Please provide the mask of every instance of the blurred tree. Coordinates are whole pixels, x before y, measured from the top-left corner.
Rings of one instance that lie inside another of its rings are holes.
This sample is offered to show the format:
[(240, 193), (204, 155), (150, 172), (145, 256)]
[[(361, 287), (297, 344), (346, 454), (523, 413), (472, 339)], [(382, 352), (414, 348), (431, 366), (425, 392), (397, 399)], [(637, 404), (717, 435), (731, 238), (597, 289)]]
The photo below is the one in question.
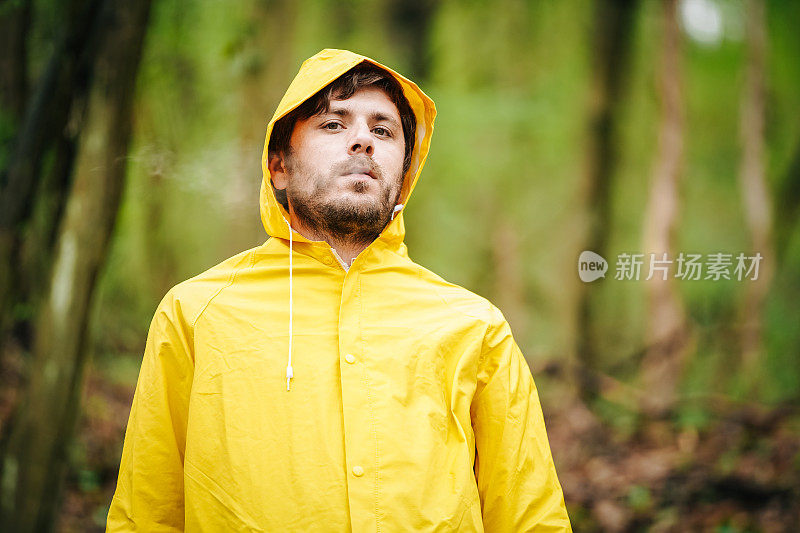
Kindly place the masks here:
[[(292, 45), (297, 6), (295, 2), (284, 0), (257, 0), (251, 4), (240, 42), (232, 45), (241, 57), (242, 66), (240, 76), (239, 121), (241, 128), (241, 142), (247, 142), (256, 139), (263, 144), (269, 109), (276, 107), (283, 94), (283, 87), (274, 81), (288, 78), (292, 75), (293, 63)], [(256, 167), (257, 175), (261, 172), (259, 155), (253, 162)]]
[(800, 141), (796, 147), (785, 176), (783, 176), (778, 191), (775, 196), (774, 209), (776, 213), (775, 219), (781, 222), (776, 229), (776, 261), (779, 266), (784, 262), (791, 238), (796, 229), (798, 220), (800, 220)]
[(85, 344), (88, 312), (99, 270), (102, 266), (116, 217), (127, 165), (127, 152), (131, 129), (131, 111), (137, 70), (150, 7), (150, 0), (128, 1), (108, 0), (101, 5), (93, 4), (87, 14), (93, 19), (89, 27), (95, 31), (97, 40), (88, 42), (99, 49), (94, 66), (96, 73), (88, 104), (88, 124), (81, 137), (82, 145), (76, 162), (75, 179), (69, 192), (63, 221), (58, 232), (52, 276), (44, 284), (45, 296), (35, 323), (31, 369), (25, 397), (16, 414), (2, 462), (2, 512), (0, 526), (7, 531), (51, 530), (57, 510), (69, 443), (79, 406), (87, 351)]
[(10, 121), (15, 128), (22, 117), (27, 96), (27, 66), (28, 50), (26, 37), (30, 26), (31, 14), (31, 0), (10, 1), (6, 0), (0, 4), (0, 106), (2, 106), (3, 120)]
[(405, 54), (408, 58), (408, 76), (412, 79), (420, 80), (428, 78), (430, 67), (430, 31), (438, 1), (434, 0), (389, 0), (390, 29), (395, 35), (394, 43), (398, 46), (406, 49)]
[[(618, 122), (629, 70), (632, 37), (638, 4), (637, 0), (598, 0), (594, 6), (593, 69), (592, 86), (589, 113), (589, 133), (584, 181), (581, 186), (582, 202), (587, 212), (586, 237), (581, 250), (591, 250), (605, 257), (611, 224), (611, 187), (617, 164), (619, 143), (617, 134)], [(597, 338), (597, 303), (594, 299), (595, 291), (589, 291), (586, 284), (579, 286), (576, 346), (578, 362), (578, 390), (584, 400), (593, 400), (598, 392), (596, 373), (598, 369), (597, 348), (600, 344)]]
[[(25, 293), (23, 280), (26, 267), (36, 267), (32, 277), (39, 279), (47, 274), (54, 240), (45, 236), (53, 235), (61, 214), (71, 174), (72, 162), (82, 119), (81, 103), (85, 98), (97, 50), (97, 19), (101, 4), (99, 0), (73, 0), (62, 7), (64, 19), (69, 21), (31, 95), (17, 95), (13, 100), (27, 102), (24, 112), (18, 110), (20, 121), (10, 150), (0, 171), (0, 340), (7, 341), (6, 333), (17, 322), (27, 323), (33, 313), (21, 313), (20, 309), (32, 305), (31, 295)], [(18, 54), (15, 59), (4, 60), (6, 64), (13, 63), (15, 72), (8, 83), (21, 91), (28, 69), (26, 47), (18, 44), (5, 50), (5, 54)], [(27, 256), (39, 258), (36, 265), (24, 264), (20, 256), (27, 230), (35, 236), (28, 245)], [(47, 205), (42, 221), (31, 225), (37, 205)], [(7, 5), (2, 17), (14, 17), (16, 12)], [(39, 193), (45, 194), (52, 203), (36, 201)], [(26, 18), (18, 13), (19, 23), (25, 25)], [(22, 338), (22, 344), (27, 347), (30, 339)], [(71, 120), (73, 127), (67, 127)]]
[[(684, 128), (681, 62), (681, 34), (677, 18), (678, 0), (663, 0), (663, 26), (661, 60), (659, 75), (661, 106), (658, 147), (645, 216), (643, 248), (647, 260), (654, 253), (654, 260), (661, 260), (666, 252), (668, 258), (673, 257), (675, 228), (679, 220), (680, 200), (679, 188), (684, 152)], [(689, 333), (686, 317), (672, 276), (656, 270), (647, 282), (648, 302), (649, 307), (647, 320), (646, 349), (642, 365), (642, 375), (647, 393), (643, 398), (643, 407), (649, 414), (662, 415), (668, 412), (674, 404), (676, 391), (688, 350)]]
[[(273, 80), (291, 79), (294, 63), (292, 49), (296, 3), (285, 0), (256, 0), (249, 8), (242, 40), (238, 54), (242, 63), (237, 91), (239, 131), (238, 164), (230, 179), (230, 189), (238, 204), (250, 207), (245, 213), (256, 212), (261, 172), (261, 153), (270, 111), (275, 108), (283, 94), (283, 86)], [(240, 216), (232, 219), (229, 225), (229, 240), (236, 248), (244, 249), (264, 239), (262, 224), (252, 225), (253, 217)]]
[(790, 243), (791, 236), (795, 232), (798, 220), (800, 220), (800, 143), (798, 143), (786, 173), (782, 178), (780, 186), (775, 198), (776, 219), (782, 223), (777, 227), (776, 244), (776, 259), (780, 265), (783, 261)]
[(800, 78), (800, 34), (797, 30), (800, 25), (800, 3), (791, 3), (780, 0), (767, 0), (765, 14), (769, 54), (765, 59), (769, 61), (765, 74), (770, 82), (767, 93), (766, 111), (769, 125), (765, 132), (770, 152), (767, 161), (773, 165), (777, 163), (779, 171), (774, 181), (773, 226), (776, 273), (792, 263), (792, 241), (797, 232), (800, 219), (800, 120), (800, 92), (797, 88)]
[[(774, 256), (772, 238), (772, 215), (769, 190), (766, 180), (765, 147), (765, 72), (766, 40), (765, 8), (763, 0), (747, 0), (746, 35), (748, 53), (745, 68), (745, 81), (740, 120), (740, 132), (742, 147), (740, 178), (741, 192), (753, 253), (759, 252), (762, 256), (758, 278), (748, 285), (743, 307), (743, 318), (741, 340), (741, 352), (744, 375), (752, 376), (761, 357), (763, 347), (762, 336), (762, 325), (764, 305), (771, 282), (774, 268)], [(759, 380), (751, 380), (751, 392), (755, 392)]]

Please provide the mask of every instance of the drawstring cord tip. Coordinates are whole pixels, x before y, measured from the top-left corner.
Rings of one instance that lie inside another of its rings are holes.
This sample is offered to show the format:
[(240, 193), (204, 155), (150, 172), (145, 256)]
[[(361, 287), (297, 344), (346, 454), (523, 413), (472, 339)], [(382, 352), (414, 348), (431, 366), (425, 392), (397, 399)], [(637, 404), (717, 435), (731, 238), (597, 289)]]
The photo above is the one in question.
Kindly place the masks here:
[(287, 368), (286, 376), (287, 378), (287, 391), (291, 390), (290, 389), (290, 381), (293, 377), (293, 371), (291, 366), (289, 365)]
[(394, 216), (405, 206), (402, 204), (397, 204), (393, 209), (390, 220), (392, 220), (396, 217)]

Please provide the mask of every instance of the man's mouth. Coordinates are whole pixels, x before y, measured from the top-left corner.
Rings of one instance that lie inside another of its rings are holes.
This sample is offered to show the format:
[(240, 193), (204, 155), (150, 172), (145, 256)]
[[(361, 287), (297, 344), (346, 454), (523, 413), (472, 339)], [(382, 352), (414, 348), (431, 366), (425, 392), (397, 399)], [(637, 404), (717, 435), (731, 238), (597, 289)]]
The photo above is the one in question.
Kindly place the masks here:
[(357, 168), (359, 169), (354, 169), (346, 174), (345, 175), (361, 176), (365, 176), (376, 180), (376, 177), (372, 171), (368, 169), (362, 168)]

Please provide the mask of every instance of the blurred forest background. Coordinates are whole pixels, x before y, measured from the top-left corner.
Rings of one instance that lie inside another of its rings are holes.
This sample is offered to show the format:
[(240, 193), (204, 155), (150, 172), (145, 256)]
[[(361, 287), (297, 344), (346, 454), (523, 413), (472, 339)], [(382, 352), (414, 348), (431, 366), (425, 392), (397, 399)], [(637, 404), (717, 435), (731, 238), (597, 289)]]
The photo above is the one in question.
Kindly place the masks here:
[[(497, 303), (510, 322), (539, 386), (554, 457), (575, 531), (799, 531), (800, 521), (800, 2), (772, 0), (481, 0), (206, 0), (0, 0), (0, 492), (0, 530), (101, 531), (114, 489), (124, 431), (151, 315), (168, 288), (265, 239), (258, 212), (260, 158), (266, 124), (301, 61), (323, 48), (347, 48), (375, 58), (416, 80), (436, 102), (439, 113), (428, 163), (407, 212), (407, 242), (413, 260)], [(618, 253), (761, 253), (759, 280), (644, 281), (622, 281), (612, 275)], [(582, 250), (595, 250), (612, 264), (605, 279), (583, 284), (577, 275), (577, 258)]]

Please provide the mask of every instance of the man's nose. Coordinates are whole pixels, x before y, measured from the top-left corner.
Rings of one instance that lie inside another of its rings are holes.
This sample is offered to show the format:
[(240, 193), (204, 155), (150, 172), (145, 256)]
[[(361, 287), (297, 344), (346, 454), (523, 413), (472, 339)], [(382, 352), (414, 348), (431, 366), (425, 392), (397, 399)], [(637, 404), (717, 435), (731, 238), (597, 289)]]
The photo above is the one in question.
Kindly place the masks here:
[(356, 128), (350, 141), (349, 150), (349, 155), (354, 155), (362, 153), (368, 156), (372, 156), (374, 151), (374, 142), (368, 126), (369, 125), (363, 124)]

